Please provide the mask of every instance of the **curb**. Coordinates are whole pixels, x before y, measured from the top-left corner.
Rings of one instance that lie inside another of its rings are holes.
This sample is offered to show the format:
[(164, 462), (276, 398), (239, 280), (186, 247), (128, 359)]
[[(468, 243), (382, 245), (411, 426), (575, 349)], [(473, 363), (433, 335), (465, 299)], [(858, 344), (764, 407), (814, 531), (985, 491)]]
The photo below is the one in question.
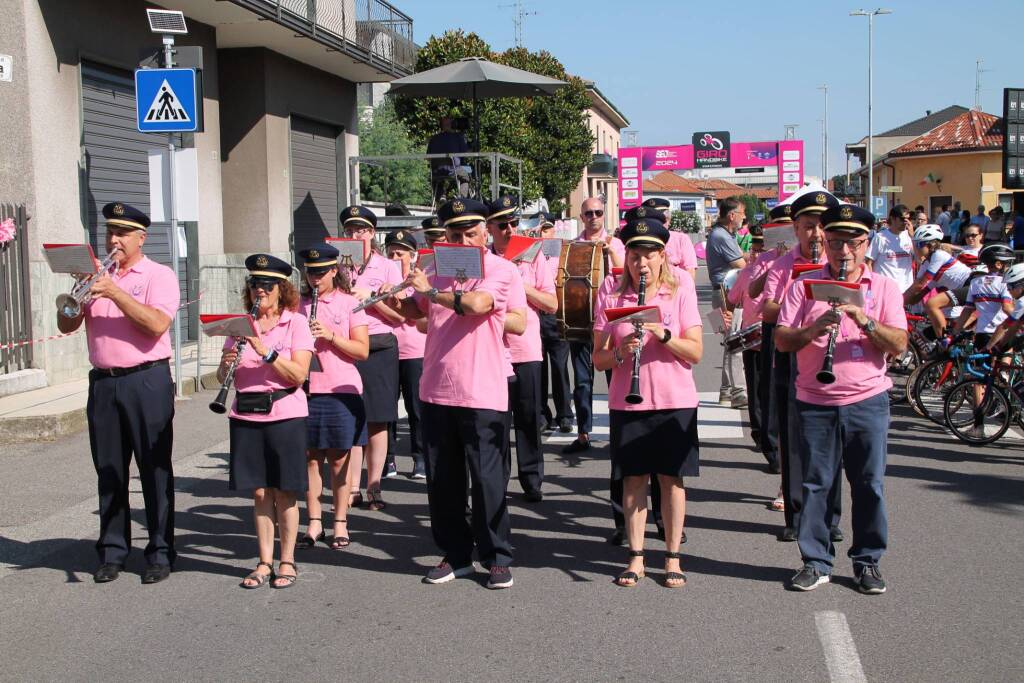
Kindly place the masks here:
[[(81, 431), (87, 427), (86, 409), (83, 407), (61, 413), (26, 417), (0, 418), (0, 442), (11, 443), (50, 442)], [(220, 387), (215, 371), (201, 375), (200, 380), (201, 388), (206, 389)], [(196, 393), (195, 377), (183, 378), (182, 387), (183, 396)]]

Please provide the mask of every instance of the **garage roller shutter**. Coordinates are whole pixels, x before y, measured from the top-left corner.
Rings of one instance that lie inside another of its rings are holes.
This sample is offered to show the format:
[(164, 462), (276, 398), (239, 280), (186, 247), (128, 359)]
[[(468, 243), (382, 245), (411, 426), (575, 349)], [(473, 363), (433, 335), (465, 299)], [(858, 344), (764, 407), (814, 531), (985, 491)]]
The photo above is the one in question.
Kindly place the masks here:
[(292, 115), (291, 120), (291, 132), (290, 141), (293, 223), (293, 247), (298, 251), (329, 236), (338, 236), (339, 191), (338, 172), (338, 139), (340, 132), (338, 128)]

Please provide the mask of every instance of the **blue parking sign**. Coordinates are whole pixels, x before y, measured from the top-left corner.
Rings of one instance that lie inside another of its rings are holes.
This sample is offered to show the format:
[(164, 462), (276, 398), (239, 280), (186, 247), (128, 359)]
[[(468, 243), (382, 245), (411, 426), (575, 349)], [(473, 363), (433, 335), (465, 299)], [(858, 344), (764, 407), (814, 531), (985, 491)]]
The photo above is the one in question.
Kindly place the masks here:
[(156, 133), (161, 132), (193, 132), (198, 131), (200, 114), (197, 104), (198, 94), (196, 69), (188, 68), (172, 68), (168, 69), (139, 69), (135, 71), (137, 127), (140, 132)]

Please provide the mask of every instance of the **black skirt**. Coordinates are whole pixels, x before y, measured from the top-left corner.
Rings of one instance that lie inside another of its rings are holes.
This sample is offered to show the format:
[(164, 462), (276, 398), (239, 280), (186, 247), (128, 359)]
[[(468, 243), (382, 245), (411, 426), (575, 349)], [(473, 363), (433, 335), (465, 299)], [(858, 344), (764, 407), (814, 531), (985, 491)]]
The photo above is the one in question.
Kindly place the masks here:
[[(378, 350), (370, 350), (368, 360), (355, 362), (363, 383), (363, 401), (367, 423), (379, 423), (394, 422), (398, 420), (397, 406), (399, 395), (399, 357), (397, 343)], [(376, 337), (390, 338), (393, 343), (395, 339), (393, 333), (383, 335), (371, 335), (371, 341)], [(371, 349), (375, 346), (371, 342)]]
[(333, 449), (348, 450), (355, 445), (365, 445), (368, 438), (365, 412), (362, 400), (358, 394), (310, 394), (307, 400), (309, 415), (307, 419), (307, 447), (311, 449)]
[(697, 408), (644, 411), (610, 410), (610, 448), (613, 480), (628, 476), (638, 476), (659, 474), (673, 477), (699, 476), (699, 444), (697, 424)]
[(230, 490), (249, 491), (260, 488), (270, 488), (304, 494), (308, 488), (306, 457), (307, 430), (305, 416), (270, 422), (257, 422), (233, 418), (229, 420), (230, 446)]

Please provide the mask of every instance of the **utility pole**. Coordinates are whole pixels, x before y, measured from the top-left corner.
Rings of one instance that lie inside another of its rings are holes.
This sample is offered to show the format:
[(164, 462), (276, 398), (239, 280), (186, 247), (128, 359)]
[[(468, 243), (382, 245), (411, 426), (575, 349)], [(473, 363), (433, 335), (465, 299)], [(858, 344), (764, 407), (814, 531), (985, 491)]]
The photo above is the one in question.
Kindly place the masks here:
[(525, 17), (532, 15), (537, 15), (537, 11), (531, 11), (527, 12), (524, 8), (522, 0), (516, 0), (511, 4), (499, 5), (499, 9), (512, 8), (515, 10), (513, 18), (514, 26), (514, 39), (515, 47), (524, 47), (524, 35)]
[(866, 16), (868, 20), (868, 131), (866, 157), (866, 161), (868, 168), (868, 184), (866, 197), (866, 206), (869, 211), (874, 211), (873, 192), (873, 106), (873, 71), (872, 67), (873, 49), (873, 19), (875, 15), (891, 14), (893, 10), (879, 8), (871, 11), (859, 10), (851, 11), (849, 16)]
[(822, 136), (822, 174), (823, 184), (827, 189), (829, 180), (828, 169), (828, 85), (824, 84), (816, 89), (824, 91), (824, 117), (822, 121), (823, 125)]

